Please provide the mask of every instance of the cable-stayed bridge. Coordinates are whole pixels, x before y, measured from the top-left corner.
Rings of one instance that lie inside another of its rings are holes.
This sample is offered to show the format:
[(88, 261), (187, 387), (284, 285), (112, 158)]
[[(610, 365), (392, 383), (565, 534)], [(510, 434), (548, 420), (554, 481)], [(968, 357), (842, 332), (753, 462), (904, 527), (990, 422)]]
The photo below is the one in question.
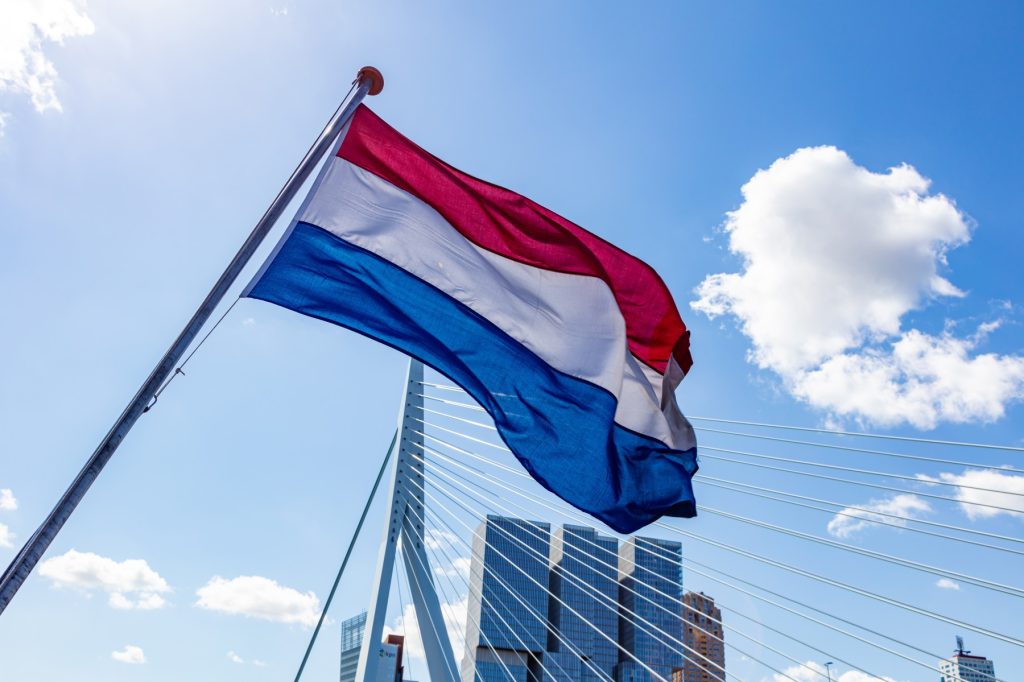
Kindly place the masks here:
[[(969, 618), (946, 607), (941, 598), (922, 602), (907, 585), (927, 585), (939, 597), (947, 590), (971, 590), (980, 604), (1000, 604), (1015, 610), (1024, 592), (1017, 581), (997, 578), (1024, 558), (1024, 538), (986, 530), (971, 519), (1021, 514), (1024, 493), (1005, 484), (1021, 470), (998, 463), (1020, 452), (1017, 448), (694, 417), (701, 440), (701, 472), (697, 474), (699, 521), (664, 518), (631, 539), (617, 534), (547, 492), (526, 473), (499, 438), (485, 411), (457, 386), (411, 362), (398, 432), (389, 456), (391, 485), (388, 514), (357, 679), (379, 679), (373, 655), (382, 635), (392, 576), (400, 571), (411, 595), (431, 679), (522, 680), (524, 675), (553, 682), (574, 679), (617, 680), (615, 669), (595, 664), (594, 648), (611, 648), (635, 679), (672, 680), (673, 674), (623, 641), (623, 625), (679, 662), (677, 680), (687, 667), (716, 682), (770, 679), (793, 682), (833, 679), (833, 663), (858, 679), (892, 679), (892, 668), (914, 671), (912, 679), (942, 678), (954, 633), (969, 635), (974, 649), (994, 657), (1024, 644), (989, 608), (979, 608)], [(594, 537), (612, 538), (635, 553), (680, 562), (683, 581), (672, 583), (633, 558), (634, 581), (625, 580), (623, 558)], [(560, 571), (561, 595), (548, 576), (555, 554), (547, 549), (561, 524), (560, 547), (570, 534), (589, 571)], [(716, 622), (683, 598), (683, 586), (711, 594), (721, 615)], [(725, 657), (711, 657), (693, 645), (693, 632), (725, 649)], [(573, 620), (575, 633), (565, 632), (551, 620), (555, 609)], [(947, 474), (950, 469), (996, 474), (962, 481)], [(644, 538), (679, 543), (677, 556)], [(530, 592), (545, 594), (546, 610), (531, 604)], [(1012, 680), (1014, 675), (977, 673), (984, 680)], [(564, 597), (566, 588), (582, 599), (586, 609)], [(958, 510), (966, 520), (954, 523), (946, 520)], [(616, 594), (607, 589), (608, 576), (614, 576)], [(596, 537), (583, 532), (599, 525)]]

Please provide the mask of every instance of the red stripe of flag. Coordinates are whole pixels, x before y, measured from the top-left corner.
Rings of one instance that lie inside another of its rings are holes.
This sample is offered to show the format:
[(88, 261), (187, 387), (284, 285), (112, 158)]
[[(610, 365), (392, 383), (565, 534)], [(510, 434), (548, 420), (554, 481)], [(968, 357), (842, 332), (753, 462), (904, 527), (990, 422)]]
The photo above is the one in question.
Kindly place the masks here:
[(639, 359), (663, 374), (672, 355), (685, 372), (690, 368), (689, 335), (664, 281), (649, 265), (522, 195), (470, 176), (436, 158), (390, 127), (365, 105), (360, 105), (337, 155), (414, 195), (438, 211), (454, 228), (479, 247), (522, 263), (554, 271), (597, 277), (609, 286), (623, 314), (630, 351)]

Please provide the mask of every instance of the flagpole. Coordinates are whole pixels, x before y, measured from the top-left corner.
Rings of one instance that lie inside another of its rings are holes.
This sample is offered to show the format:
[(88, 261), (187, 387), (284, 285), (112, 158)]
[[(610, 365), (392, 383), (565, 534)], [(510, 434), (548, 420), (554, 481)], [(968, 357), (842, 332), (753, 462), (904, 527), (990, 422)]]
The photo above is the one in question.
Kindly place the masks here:
[(191, 318), (114, 424), (46, 519), (24, 545), (0, 578), (0, 615), (3, 612), (123, 440), (145, 411), (239, 275), (310, 175), (319, 161), (333, 144), (343, 128), (365, 96), (378, 94), (383, 89), (383, 77), (377, 69), (367, 66), (359, 70), (349, 96), (341, 104), (272, 202)]

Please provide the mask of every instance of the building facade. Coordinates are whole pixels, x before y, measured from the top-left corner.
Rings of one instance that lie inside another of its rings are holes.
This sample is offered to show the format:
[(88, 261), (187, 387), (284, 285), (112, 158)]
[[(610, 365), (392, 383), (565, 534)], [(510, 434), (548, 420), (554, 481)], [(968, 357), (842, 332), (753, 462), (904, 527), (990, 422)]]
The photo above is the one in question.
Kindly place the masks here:
[(716, 607), (714, 599), (702, 593), (686, 592), (682, 599), (683, 638), (686, 657), (680, 679), (684, 682), (718, 682), (725, 679), (725, 665), (724, 634), (720, 609)]
[(621, 648), (615, 674), (615, 682), (656, 682), (648, 667), (657, 675), (668, 680), (683, 667), (682, 642), (683, 628), (679, 613), (679, 601), (682, 590), (682, 551), (680, 542), (634, 536), (621, 544), (618, 557), (619, 593), (619, 640)]
[(559, 665), (546, 665), (555, 675), (563, 675), (572, 670), (576, 681), (595, 682), (612, 678), (618, 659), (618, 542), (616, 538), (601, 535), (595, 529), (582, 526), (567, 525), (554, 531), (551, 542), (549, 587), (552, 597), (549, 604), (549, 618), (550, 628), (547, 651), (562, 654)]
[(343, 621), (341, 625), (341, 645), (340, 682), (354, 682), (356, 676), (359, 656), (367, 621), (367, 612), (363, 611), (359, 614)]
[[(655, 682), (658, 677), (682, 681), (684, 670), (684, 620), (679, 608), (682, 591), (681, 543), (653, 538), (633, 537), (621, 543), (586, 526), (567, 525), (552, 531), (547, 523), (490, 515), (479, 528), (473, 543), (466, 629), (466, 647), (461, 673), (463, 682), (555, 682)], [(720, 616), (711, 599), (698, 595), (709, 603), (702, 613), (717, 620), (720, 634)], [(701, 643), (711, 655), (723, 658), (720, 641)], [(692, 682), (711, 682), (697, 676)]]
[(994, 662), (984, 657), (971, 655), (970, 651), (964, 651), (962, 639), (957, 637), (957, 650), (951, 658), (940, 660), (938, 666), (941, 673), (940, 682), (993, 682), (995, 678)]
[(473, 542), (466, 633), (466, 648), (462, 668), (463, 682), (508, 682), (510, 674), (517, 682), (537, 679), (548, 640), (548, 559), (550, 548), (550, 524), (490, 515), (478, 528)]

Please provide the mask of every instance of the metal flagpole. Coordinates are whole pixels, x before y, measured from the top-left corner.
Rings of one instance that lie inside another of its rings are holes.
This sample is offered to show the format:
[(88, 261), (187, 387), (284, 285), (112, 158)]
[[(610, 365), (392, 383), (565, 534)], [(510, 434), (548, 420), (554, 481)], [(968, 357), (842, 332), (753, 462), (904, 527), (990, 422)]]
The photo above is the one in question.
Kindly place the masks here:
[(130, 430), (145, 411), (241, 272), (323, 156), (334, 143), (346, 123), (365, 96), (378, 94), (383, 89), (383, 76), (374, 67), (363, 67), (357, 74), (350, 97), (341, 104), (277, 195), (199, 307), (109, 431), (46, 519), (24, 545), (0, 578), (0, 615), (14, 596)]

